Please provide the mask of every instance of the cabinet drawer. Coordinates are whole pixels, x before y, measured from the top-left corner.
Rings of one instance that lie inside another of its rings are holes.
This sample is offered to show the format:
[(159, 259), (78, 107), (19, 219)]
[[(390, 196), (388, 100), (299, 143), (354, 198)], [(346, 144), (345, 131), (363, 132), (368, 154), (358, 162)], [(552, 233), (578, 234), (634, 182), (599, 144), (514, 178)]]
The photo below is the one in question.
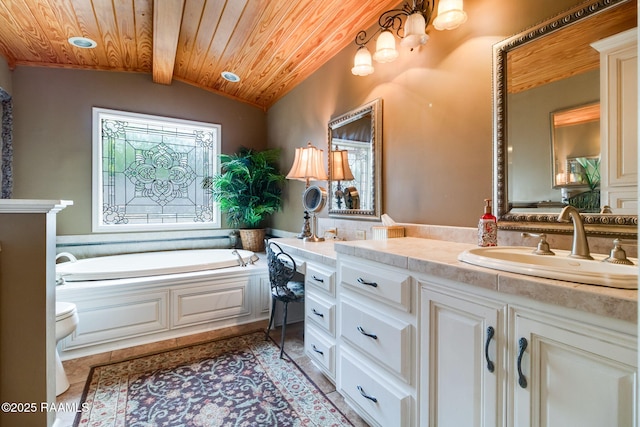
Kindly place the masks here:
[(373, 369), (342, 352), (340, 358), (340, 378), (338, 382), (342, 394), (347, 396), (352, 401), (366, 414), (369, 422), (373, 422), (381, 426), (407, 426), (412, 425), (412, 405), (413, 397), (377, 375)]
[(352, 289), (392, 305), (397, 308), (407, 312), (411, 312), (411, 298), (412, 280), (410, 275), (398, 272), (367, 265), (365, 268), (359, 266), (344, 264), (341, 269), (342, 276), (342, 283)]
[(308, 293), (305, 299), (306, 318), (321, 328), (332, 336), (335, 336), (335, 304), (324, 299), (313, 293)]
[(308, 286), (313, 288), (320, 289), (332, 296), (335, 296), (335, 273), (329, 270), (325, 270), (311, 265), (308, 265), (305, 276), (305, 281)]
[(323, 333), (311, 326), (307, 326), (305, 333), (304, 345), (306, 354), (324, 370), (333, 381), (335, 378), (335, 342), (325, 337)]
[(408, 383), (411, 383), (412, 325), (386, 316), (381, 313), (358, 308), (355, 303), (342, 300), (341, 305), (341, 336), (367, 355), (386, 366)]

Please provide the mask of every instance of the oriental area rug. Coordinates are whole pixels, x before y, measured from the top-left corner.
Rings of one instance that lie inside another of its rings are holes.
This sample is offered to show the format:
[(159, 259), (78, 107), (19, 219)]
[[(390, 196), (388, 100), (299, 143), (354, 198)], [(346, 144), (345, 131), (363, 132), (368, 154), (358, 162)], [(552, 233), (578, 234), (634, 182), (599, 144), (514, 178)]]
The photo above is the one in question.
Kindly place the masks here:
[(199, 344), (92, 368), (81, 401), (82, 412), (77, 415), (73, 426), (110, 427), (130, 426), (135, 427), (186, 426), (203, 427), (226, 426), (319, 426), (352, 426), (350, 422), (300, 369), (292, 360), (279, 358), (279, 347), (270, 340), (266, 341), (262, 331), (246, 335)]

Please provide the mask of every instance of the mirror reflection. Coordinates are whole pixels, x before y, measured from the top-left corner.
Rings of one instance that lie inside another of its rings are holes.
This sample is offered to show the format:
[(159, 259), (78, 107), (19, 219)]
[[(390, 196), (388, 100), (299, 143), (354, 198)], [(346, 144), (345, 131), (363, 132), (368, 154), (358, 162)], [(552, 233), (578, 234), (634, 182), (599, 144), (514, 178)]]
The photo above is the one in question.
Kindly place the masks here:
[(586, 105), (552, 112), (550, 118), (553, 167), (553, 187), (561, 191), (561, 204), (569, 204), (576, 207), (584, 213), (597, 213), (601, 211), (600, 200), (600, 104), (596, 102)]
[[(554, 227), (543, 223), (555, 222), (561, 208), (567, 204), (575, 205), (582, 213), (590, 213), (587, 223), (596, 225), (637, 225), (637, 211), (630, 212), (625, 206), (637, 205), (637, 201), (622, 201), (614, 196), (618, 184), (614, 184), (617, 167), (626, 170), (626, 195), (634, 194), (637, 200), (637, 154), (637, 121), (628, 118), (637, 118), (637, 97), (628, 100), (637, 90), (637, 35), (634, 31), (633, 59), (621, 56), (613, 60), (609, 55), (618, 55), (606, 46), (619, 35), (636, 26), (637, 4), (629, 0), (616, 0), (606, 3), (591, 0), (548, 21), (514, 36), (494, 46), (495, 110), (494, 196), (497, 215), (505, 227), (518, 229), (518, 222), (542, 229)], [(607, 213), (609, 205), (614, 217), (599, 214), (604, 207)], [(614, 86), (626, 88), (616, 93), (611, 93)], [(621, 69), (609, 70), (611, 63), (616, 63)], [(616, 135), (611, 129), (626, 128)], [(623, 76), (619, 82), (612, 82), (617, 76)], [(622, 101), (624, 109), (617, 107)], [(634, 129), (626, 123), (636, 124)]]
[(381, 148), (381, 100), (377, 99), (361, 107), (335, 118), (329, 122), (329, 199), (329, 216), (355, 216), (366, 219), (378, 219), (380, 215), (380, 170)]

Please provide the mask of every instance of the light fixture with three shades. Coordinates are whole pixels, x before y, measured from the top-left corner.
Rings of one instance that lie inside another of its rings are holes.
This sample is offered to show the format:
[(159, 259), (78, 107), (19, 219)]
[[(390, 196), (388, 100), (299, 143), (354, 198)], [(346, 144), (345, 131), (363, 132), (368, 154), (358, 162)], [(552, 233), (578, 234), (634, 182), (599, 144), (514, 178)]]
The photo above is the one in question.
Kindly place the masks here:
[[(405, 3), (401, 9), (394, 9), (384, 12), (378, 19), (379, 28), (369, 38), (364, 30), (360, 31), (355, 38), (355, 43), (359, 46), (354, 59), (354, 66), (351, 71), (354, 75), (365, 76), (373, 73), (372, 56), (366, 45), (371, 41), (376, 34), (380, 33), (376, 42), (376, 50), (373, 57), (377, 62), (384, 63), (394, 61), (399, 55), (394, 34), (400, 39), (401, 46), (411, 49), (424, 45), (430, 37), (425, 33), (435, 9), (437, 0), (413, 0), (412, 5)], [(463, 9), (463, 0), (439, 0), (437, 11), (437, 15), (433, 20), (433, 27), (438, 30), (451, 30), (457, 28), (467, 20), (467, 16)]]

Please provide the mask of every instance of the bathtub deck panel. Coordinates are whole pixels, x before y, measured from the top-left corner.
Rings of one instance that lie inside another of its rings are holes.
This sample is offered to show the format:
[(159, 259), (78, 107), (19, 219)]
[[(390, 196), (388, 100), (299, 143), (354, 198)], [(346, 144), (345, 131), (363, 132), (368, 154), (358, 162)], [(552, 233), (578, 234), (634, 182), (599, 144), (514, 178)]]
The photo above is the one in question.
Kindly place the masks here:
[(268, 319), (270, 312), (270, 292), (267, 267), (265, 260), (259, 260), (256, 264), (248, 266), (151, 277), (81, 282), (69, 282), (56, 288), (56, 300), (76, 303), (80, 323), (75, 333), (60, 342), (59, 351), (62, 360), (70, 359), (152, 342), (175, 338)]
[(172, 327), (176, 327), (225, 318), (247, 316), (251, 314), (248, 292), (249, 281), (236, 281), (222, 285), (214, 283), (210, 285), (191, 288), (186, 288), (172, 291)]
[(135, 294), (114, 296), (108, 300), (100, 299), (78, 300), (74, 301), (77, 307), (79, 318), (81, 319), (76, 330), (69, 338), (64, 341), (63, 348), (68, 349), (87, 346), (96, 343), (137, 336), (169, 329), (167, 312), (168, 302), (168, 292), (159, 291), (146, 294)]

